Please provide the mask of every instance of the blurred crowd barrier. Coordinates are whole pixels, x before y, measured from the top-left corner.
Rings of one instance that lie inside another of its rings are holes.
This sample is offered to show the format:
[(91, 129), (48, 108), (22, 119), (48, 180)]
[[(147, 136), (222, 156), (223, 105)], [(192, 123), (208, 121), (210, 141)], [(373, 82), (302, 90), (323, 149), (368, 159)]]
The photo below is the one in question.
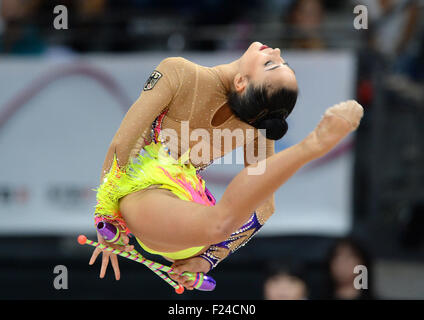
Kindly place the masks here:
[[(344, 2), (332, 0), (274, 0), (196, 1), (190, 0), (178, 1), (162, 0), (158, 1), (142, 0), (1, 0), (1, 25), (0, 52), (12, 54), (43, 54), (54, 48), (58, 48), (78, 52), (125, 52), (143, 50), (203, 50), (242, 49), (253, 40), (260, 39), (272, 47), (309, 49), (313, 50), (329, 48), (355, 48), (360, 38), (352, 26), (353, 15), (352, 2)], [(60, 4), (68, 9), (68, 30), (55, 30), (53, 23), (55, 17), (54, 8)]]

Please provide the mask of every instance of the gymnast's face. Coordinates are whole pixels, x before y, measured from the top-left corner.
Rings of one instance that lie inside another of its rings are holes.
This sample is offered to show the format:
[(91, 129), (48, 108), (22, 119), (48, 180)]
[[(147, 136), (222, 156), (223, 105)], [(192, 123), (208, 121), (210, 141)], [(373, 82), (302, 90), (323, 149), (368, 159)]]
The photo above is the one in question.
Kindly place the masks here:
[(281, 55), (280, 49), (277, 48), (273, 49), (266, 46), (259, 42), (253, 42), (242, 56), (240, 59), (239, 68), (239, 72), (235, 77), (234, 82), (236, 89), (241, 94), (251, 81), (254, 85), (264, 85), (267, 87), (274, 88), (285, 87), (291, 89), (297, 89), (297, 81), (293, 70), (288, 65)]

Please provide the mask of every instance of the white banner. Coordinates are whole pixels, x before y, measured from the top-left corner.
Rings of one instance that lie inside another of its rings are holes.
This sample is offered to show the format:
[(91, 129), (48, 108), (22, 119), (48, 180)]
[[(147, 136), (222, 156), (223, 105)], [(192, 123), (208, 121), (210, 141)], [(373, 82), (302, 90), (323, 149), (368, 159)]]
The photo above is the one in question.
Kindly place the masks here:
[[(93, 211), (96, 203), (93, 189), (98, 186), (101, 168), (108, 146), (126, 111), (139, 94), (145, 81), (157, 64), (168, 56), (161, 54), (89, 56), (65, 60), (39, 59), (18, 59), (6, 58), (0, 61), (0, 212), (0, 234), (77, 234), (93, 231)], [(296, 233), (331, 234), (344, 234), (350, 229), (351, 169), (351, 158), (348, 141), (329, 158), (306, 167), (281, 188), (276, 195), (276, 212), (259, 235)], [(277, 150), (281, 150), (299, 141), (315, 127), (326, 108), (338, 102), (352, 98), (355, 66), (353, 55), (345, 52), (321, 53), (288, 52), (283, 55), (297, 74), (300, 90), (298, 104), (289, 119), (289, 132), (277, 145)], [(205, 172), (206, 184), (219, 200), (225, 188), (225, 184), (241, 169), (240, 165), (211, 165)], [(201, 65), (210, 66), (229, 62), (240, 56), (216, 53), (212, 54), (184, 53), (184, 57)]]

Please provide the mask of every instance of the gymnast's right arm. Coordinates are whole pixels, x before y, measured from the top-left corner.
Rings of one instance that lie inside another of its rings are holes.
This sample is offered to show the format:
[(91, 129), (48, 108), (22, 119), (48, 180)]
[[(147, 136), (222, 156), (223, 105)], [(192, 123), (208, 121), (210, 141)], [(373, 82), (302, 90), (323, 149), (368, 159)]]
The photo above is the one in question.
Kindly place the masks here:
[(120, 168), (123, 168), (127, 163), (130, 157), (137, 155), (144, 143), (144, 138), (148, 138), (151, 126), (156, 117), (168, 106), (179, 86), (178, 77), (175, 70), (180, 60), (177, 58), (167, 58), (162, 61), (151, 75), (147, 81), (140, 96), (129, 109), (122, 121), (120, 126), (112, 140), (107, 153), (102, 169), (100, 182), (102, 183), (104, 176), (110, 169), (113, 159), (114, 153), (116, 153), (117, 161)]
[[(109, 172), (115, 153), (116, 155), (118, 166), (122, 169), (131, 157), (136, 155), (144, 145), (144, 139), (148, 137), (152, 124), (155, 119), (163, 110), (167, 108), (179, 86), (178, 79), (176, 72), (176, 67), (180, 60), (173, 58), (167, 58), (162, 61), (152, 73), (144, 86), (141, 94), (127, 112), (111, 142), (104, 161), (101, 174), (100, 183), (103, 183), (104, 176)], [(100, 274), (100, 278), (104, 278), (110, 257), (116, 280), (119, 280), (120, 274), (117, 256), (104, 250), (103, 254)], [(128, 246), (129, 238), (123, 234), (123, 240), (126, 246), (113, 245), (106, 243), (99, 233), (97, 233), (99, 242), (117, 249), (129, 251), (133, 249), (133, 246)], [(89, 262), (90, 266), (94, 263), (97, 257), (103, 251), (96, 247)]]

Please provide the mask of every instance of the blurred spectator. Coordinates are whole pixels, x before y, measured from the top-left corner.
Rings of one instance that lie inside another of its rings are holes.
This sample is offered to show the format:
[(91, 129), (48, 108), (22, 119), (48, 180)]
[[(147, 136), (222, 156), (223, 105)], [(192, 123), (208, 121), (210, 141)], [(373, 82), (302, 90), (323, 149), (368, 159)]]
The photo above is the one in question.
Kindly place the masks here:
[(42, 0), (0, 0), (0, 15), (3, 25), (3, 31), (0, 37), (0, 53), (17, 54), (34, 54), (43, 53), (45, 46), (36, 23), (33, 23), (32, 18), (37, 14), (41, 1)]
[[(327, 266), (329, 285), (329, 292), (327, 298), (341, 300), (364, 300), (375, 299), (372, 289), (372, 263), (365, 249), (361, 246), (357, 240), (348, 237), (338, 240), (330, 250), (327, 260)], [(367, 283), (368, 289), (356, 289), (354, 285), (355, 278), (360, 274), (354, 272), (355, 267), (360, 265), (365, 266), (367, 270)]]
[(306, 300), (308, 297), (308, 289), (305, 278), (303, 266), (297, 263), (286, 264), (283, 262), (275, 262), (269, 265), (264, 285), (264, 300)]
[(417, 35), (419, 18), (420, 12), (417, 0), (354, 0), (354, 4), (361, 4), (367, 6), (368, 10), (370, 36), (369, 37), (369, 46), (374, 50), (393, 62), (393, 71), (400, 73), (407, 73), (413, 70), (412, 56), (417, 49), (415, 45), (414, 40)]
[(413, 63), (415, 67), (413, 71), (411, 73), (411, 77), (416, 81), (422, 83), (424, 83), (424, 31), (423, 31), (420, 36), (419, 42), (418, 43), (418, 47), (417, 54), (414, 59)]
[(117, 36), (110, 32), (110, 23), (106, 14), (106, 10), (107, 0), (79, 0), (77, 1), (73, 1), (72, 5), (75, 10), (75, 15), (72, 22), (74, 24), (73, 29), (77, 31), (76, 36), (73, 37), (71, 43), (71, 47), (78, 52), (99, 51), (106, 51), (111, 49), (109, 47), (110, 39), (107, 38), (111, 36)]
[(287, 20), (292, 39), (289, 44), (289, 47), (303, 49), (322, 49), (326, 47), (325, 41), (320, 34), (321, 29), (325, 13), (323, 4), (321, 0), (297, 0), (292, 3), (291, 7), (289, 7)]
[(106, 0), (80, 0), (79, 2), (78, 0), (79, 14), (82, 16), (86, 18), (90, 18), (102, 15), (104, 13), (106, 2)]

